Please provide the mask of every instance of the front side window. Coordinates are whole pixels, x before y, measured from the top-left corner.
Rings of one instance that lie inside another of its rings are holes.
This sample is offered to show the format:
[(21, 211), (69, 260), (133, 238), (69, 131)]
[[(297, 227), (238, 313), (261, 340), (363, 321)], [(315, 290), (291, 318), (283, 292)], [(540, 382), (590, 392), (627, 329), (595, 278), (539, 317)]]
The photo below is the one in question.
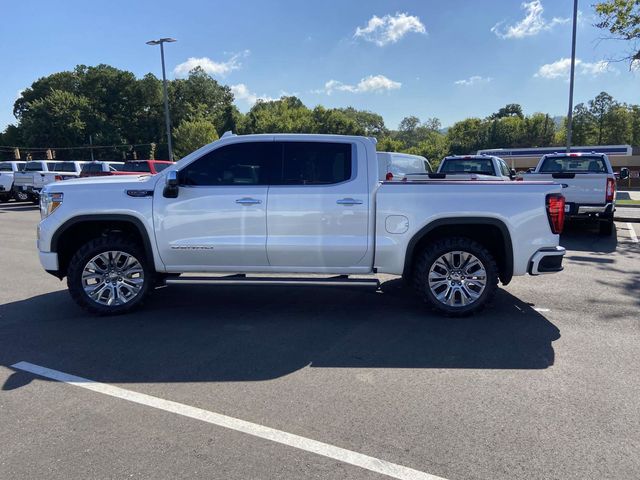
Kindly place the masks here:
[(12, 171), (12, 167), (11, 164), (7, 163), (0, 163), (0, 171), (7, 171), (11, 172)]
[(223, 146), (204, 155), (181, 170), (179, 176), (181, 184), (191, 186), (240, 185), (268, 185), (279, 157), (275, 142), (244, 142)]
[(499, 164), (502, 172), (502, 175), (509, 177), (511, 176), (511, 171), (503, 160), (499, 160)]
[(283, 148), (281, 176), (276, 180), (278, 184), (291, 185), (321, 185), (341, 183), (350, 179), (352, 175), (352, 147), (349, 143), (303, 142), (282, 142)]

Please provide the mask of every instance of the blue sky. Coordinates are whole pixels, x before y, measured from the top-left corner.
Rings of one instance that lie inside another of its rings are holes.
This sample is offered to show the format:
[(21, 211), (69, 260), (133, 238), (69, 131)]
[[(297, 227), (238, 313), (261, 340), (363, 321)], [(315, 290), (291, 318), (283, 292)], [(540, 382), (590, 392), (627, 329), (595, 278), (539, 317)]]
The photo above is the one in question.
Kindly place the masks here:
[[(387, 125), (393, 129), (404, 116), (439, 117), (445, 127), (468, 116), (486, 116), (508, 103), (520, 103), (527, 114), (539, 111), (555, 115), (566, 114), (568, 84), (566, 80), (570, 50), (571, 0), (535, 0), (525, 4), (511, 0), (472, 2), (465, 0), (429, 1), (337, 1), (251, 0), (215, 1), (113, 0), (109, 2), (5, 0), (2, 8), (4, 21), (0, 31), (0, 61), (4, 67), (0, 76), (0, 130), (15, 120), (11, 112), (17, 93), (41, 76), (82, 65), (105, 63), (134, 72), (139, 77), (150, 71), (160, 77), (159, 48), (145, 45), (145, 41), (169, 35), (179, 40), (166, 48), (167, 67), (171, 78), (187, 71), (189, 67), (200, 63), (220, 82), (234, 87), (239, 109), (245, 112), (256, 98), (276, 98), (283, 94), (297, 94), (306, 105), (349, 106), (381, 113)], [(593, 27), (592, 1), (581, 1), (577, 54), (576, 103), (588, 100), (604, 89), (620, 101), (640, 103), (640, 69), (630, 73), (625, 63), (606, 62), (623, 55), (624, 43), (597, 40), (603, 35)]]

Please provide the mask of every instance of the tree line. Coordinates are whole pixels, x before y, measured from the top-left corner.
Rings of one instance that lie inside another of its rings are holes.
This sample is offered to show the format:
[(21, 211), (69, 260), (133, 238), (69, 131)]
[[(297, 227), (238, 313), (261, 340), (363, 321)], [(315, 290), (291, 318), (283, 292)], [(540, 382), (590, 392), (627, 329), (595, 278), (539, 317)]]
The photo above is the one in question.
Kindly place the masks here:
[[(181, 157), (214, 140), (228, 129), (240, 134), (263, 133), (324, 133), (375, 136), (378, 140), (378, 149), (419, 154), (437, 162), (447, 154), (473, 153), (478, 149), (557, 146), (563, 145), (566, 138), (566, 119), (542, 113), (524, 114), (519, 104), (508, 104), (486, 118), (467, 118), (444, 130), (438, 118), (420, 119), (414, 116), (406, 116), (395, 130), (388, 128), (380, 114), (350, 107), (342, 108), (308, 107), (297, 97), (287, 96), (271, 101), (258, 101), (245, 115), (236, 108), (231, 88), (219, 83), (200, 68), (195, 68), (186, 79), (177, 79), (167, 82), (176, 157)], [(54, 148), (56, 159), (89, 159), (87, 144), (110, 147), (94, 149), (95, 157), (103, 159), (146, 158), (167, 158), (161, 81), (150, 73), (139, 79), (132, 73), (107, 65), (89, 66), (79, 65), (72, 71), (59, 72), (39, 79), (21, 93), (12, 110), (18, 122), (0, 133), (0, 159), (14, 158), (12, 147), (19, 146), (36, 158), (44, 158), (44, 149)], [(625, 144), (640, 145), (640, 106), (620, 103), (603, 91), (595, 99), (575, 105), (573, 138), (576, 145)]]

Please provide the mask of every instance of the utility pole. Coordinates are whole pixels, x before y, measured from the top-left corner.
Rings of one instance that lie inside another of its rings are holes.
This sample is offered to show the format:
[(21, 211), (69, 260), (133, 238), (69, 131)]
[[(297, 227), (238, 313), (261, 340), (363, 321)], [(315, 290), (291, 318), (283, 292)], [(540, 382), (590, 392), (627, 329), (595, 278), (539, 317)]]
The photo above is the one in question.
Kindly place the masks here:
[(90, 135), (89, 134), (90, 152), (91, 160), (93, 163), (94, 159), (94, 154), (93, 149), (92, 136)]
[(573, 110), (573, 100), (574, 86), (575, 68), (576, 46), (576, 32), (577, 24), (578, 0), (574, 0), (573, 20), (572, 37), (572, 42), (571, 65), (570, 74), (569, 105), (567, 119), (567, 135), (566, 152), (569, 153), (571, 149), (572, 141), (572, 132)]
[(171, 135), (170, 122), (170, 117), (168, 101), (167, 87), (167, 83), (165, 70), (164, 49), (163, 44), (177, 41), (172, 38), (162, 38), (157, 40), (153, 40), (146, 42), (149, 45), (160, 45), (161, 53), (162, 72), (163, 80), (163, 87), (164, 105), (166, 129), (168, 146), (169, 160), (173, 162), (173, 156)]

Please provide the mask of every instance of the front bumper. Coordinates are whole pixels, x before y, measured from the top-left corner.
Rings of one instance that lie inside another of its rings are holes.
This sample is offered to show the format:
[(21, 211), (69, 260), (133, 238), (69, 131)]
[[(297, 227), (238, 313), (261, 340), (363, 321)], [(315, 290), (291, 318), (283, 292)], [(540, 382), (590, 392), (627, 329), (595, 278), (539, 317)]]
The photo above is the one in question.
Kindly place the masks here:
[(564, 247), (556, 246), (557, 247), (544, 248), (539, 250), (534, 254), (529, 262), (528, 273), (531, 275), (537, 275), (555, 273), (559, 272), (563, 270), (562, 262), (566, 251)]
[(49, 272), (54, 271), (58, 271), (59, 268), (58, 263), (58, 254), (55, 252), (39, 252), (39, 256), (40, 262), (44, 269)]

